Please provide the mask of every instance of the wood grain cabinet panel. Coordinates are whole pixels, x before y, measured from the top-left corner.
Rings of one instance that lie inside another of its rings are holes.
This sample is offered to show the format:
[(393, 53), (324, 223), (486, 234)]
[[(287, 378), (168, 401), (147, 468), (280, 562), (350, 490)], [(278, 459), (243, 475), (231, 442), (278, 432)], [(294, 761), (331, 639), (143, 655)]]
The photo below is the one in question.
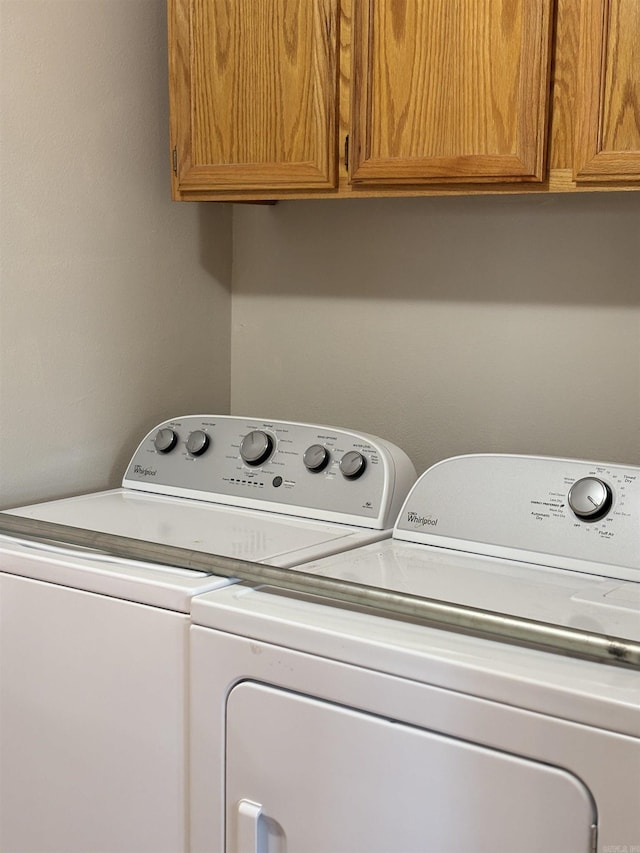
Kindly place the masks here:
[(168, 0), (172, 194), (178, 200), (270, 201), (285, 198), (348, 197), (640, 189), (640, 0)]
[(574, 177), (576, 181), (640, 181), (640, 0), (582, 0), (576, 105), (578, 116)]
[(180, 198), (182, 193), (212, 190), (295, 189), (330, 188), (336, 186), (338, 0), (169, 0), (170, 78), (172, 133), (174, 144), (174, 197)]
[(549, 57), (552, 16), (552, 0), (360, 0), (354, 4), (353, 50), (354, 54), (351, 165), (351, 180), (355, 183), (384, 184), (417, 184), (430, 181), (538, 181), (543, 178), (549, 93)]

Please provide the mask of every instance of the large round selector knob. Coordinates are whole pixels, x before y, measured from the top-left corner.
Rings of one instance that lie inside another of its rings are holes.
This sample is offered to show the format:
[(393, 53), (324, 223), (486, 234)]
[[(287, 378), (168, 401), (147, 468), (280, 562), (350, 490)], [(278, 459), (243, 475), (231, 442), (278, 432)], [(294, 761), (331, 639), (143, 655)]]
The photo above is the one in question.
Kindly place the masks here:
[(595, 477), (586, 477), (576, 481), (571, 488), (568, 495), (569, 506), (577, 517), (586, 520), (596, 520), (605, 515), (612, 506), (612, 491), (605, 482)]
[(243, 461), (247, 464), (253, 466), (258, 466), (267, 460), (273, 451), (274, 447), (274, 442), (272, 437), (267, 433), (261, 430), (253, 430), (244, 437), (240, 446), (240, 454)]
[(161, 453), (168, 453), (175, 448), (179, 437), (173, 429), (166, 427), (160, 429), (157, 433), (154, 440), (154, 445), (156, 450)]
[(340, 462), (339, 467), (341, 472), (345, 478), (354, 480), (358, 478), (364, 473), (366, 466), (366, 459), (359, 451), (350, 451), (345, 453)]
[(207, 449), (209, 447), (210, 441), (208, 434), (202, 430), (196, 430), (191, 432), (186, 442), (186, 450), (193, 456), (201, 456)]
[(313, 444), (307, 448), (303, 456), (303, 462), (306, 468), (312, 472), (320, 472), (326, 468), (330, 459), (330, 454), (325, 446), (318, 444)]

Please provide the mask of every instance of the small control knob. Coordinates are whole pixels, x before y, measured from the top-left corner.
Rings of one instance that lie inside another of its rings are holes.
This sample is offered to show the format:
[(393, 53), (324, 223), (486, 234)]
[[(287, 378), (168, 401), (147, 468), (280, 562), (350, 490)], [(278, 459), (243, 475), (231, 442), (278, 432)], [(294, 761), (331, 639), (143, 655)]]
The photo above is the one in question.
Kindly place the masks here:
[(154, 445), (156, 450), (161, 453), (168, 453), (174, 449), (178, 441), (178, 437), (176, 433), (173, 429), (166, 427), (160, 429), (157, 433), (154, 440)]
[(274, 448), (274, 440), (269, 434), (261, 430), (253, 430), (244, 437), (240, 446), (240, 454), (242, 459), (247, 465), (254, 466), (260, 465), (268, 459), (272, 453)]
[(340, 462), (339, 467), (341, 472), (345, 478), (353, 480), (357, 479), (364, 473), (366, 466), (366, 459), (359, 451), (350, 451), (345, 453)]
[(303, 456), (303, 462), (306, 468), (312, 472), (320, 472), (326, 468), (330, 459), (330, 454), (325, 446), (318, 444), (313, 444), (307, 448)]
[(210, 443), (209, 435), (204, 430), (196, 430), (191, 432), (186, 442), (186, 450), (193, 456), (199, 456), (205, 453)]
[(611, 507), (613, 498), (610, 487), (603, 481), (594, 477), (586, 477), (576, 481), (571, 488), (568, 495), (568, 502), (571, 509), (578, 518), (586, 520), (596, 520), (604, 516)]

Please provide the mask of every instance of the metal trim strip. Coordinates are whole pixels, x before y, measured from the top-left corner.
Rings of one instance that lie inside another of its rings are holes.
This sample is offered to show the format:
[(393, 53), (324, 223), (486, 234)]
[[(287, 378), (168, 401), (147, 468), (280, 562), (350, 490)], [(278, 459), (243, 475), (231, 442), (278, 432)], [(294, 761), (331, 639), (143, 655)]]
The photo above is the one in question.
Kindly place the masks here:
[(107, 553), (112, 556), (212, 574), (333, 600), (352, 606), (367, 608), (378, 615), (413, 619), (434, 627), (463, 632), (482, 638), (532, 646), (538, 649), (610, 664), (640, 669), (640, 644), (624, 639), (571, 628), (565, 628), (534, 620), (512, 617), (501, 613), (316, 575), (297, 569), (289, 569), (81, 528), (17, 516), (0, 511), (0, 534), (40, 542), (54, 542)]

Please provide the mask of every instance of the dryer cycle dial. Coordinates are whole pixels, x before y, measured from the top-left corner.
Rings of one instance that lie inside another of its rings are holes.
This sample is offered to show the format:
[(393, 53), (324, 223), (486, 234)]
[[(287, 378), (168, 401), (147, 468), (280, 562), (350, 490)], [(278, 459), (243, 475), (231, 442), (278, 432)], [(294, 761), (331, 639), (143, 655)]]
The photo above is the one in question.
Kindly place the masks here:
[(261, 430), (253, 430), (244, 437), (240, 445), (240, 454), (242, 459), (247, 465), (254, 466), (260, 465), (270, 457), (274, 448), (274, 440), (269, 434)]
[(611, 489), (605, 482), (595, 477), (585, 477), (576, 481), (571, 488), (568, 495), (569, 506), (577, 517), (584, 520), (596, 520), (602, 518), (611, 508), (613, 500)]

